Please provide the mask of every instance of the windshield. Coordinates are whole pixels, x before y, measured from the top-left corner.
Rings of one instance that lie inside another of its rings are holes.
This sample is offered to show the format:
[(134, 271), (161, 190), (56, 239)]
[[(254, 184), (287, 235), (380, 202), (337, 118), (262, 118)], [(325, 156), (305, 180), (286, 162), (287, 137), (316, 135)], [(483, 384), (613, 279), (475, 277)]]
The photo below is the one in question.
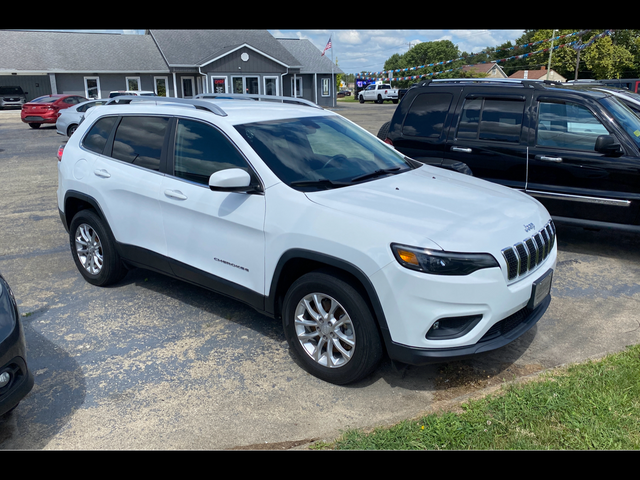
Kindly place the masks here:
[(415, 168), (411, 161), (344, 119), (338, 116), (324, 116), (263, 122), (235, 126), (240, 133), (273, 172), (285, 183), (294, 188), (306, 191), (346, 186), (379, 177), (403, 172)]
[(628, 134), (638, 147), (640, 147), (640, 117), (636, 114), (625, 104), (614, 97), (606, 97), (599, 100), (605, 106), (620, 125)]
[(5, 95), (9, 94), (10, 95), (22, 95), (23, 93), (21, 87), (5, 86), (0, 86), (0, 94)]

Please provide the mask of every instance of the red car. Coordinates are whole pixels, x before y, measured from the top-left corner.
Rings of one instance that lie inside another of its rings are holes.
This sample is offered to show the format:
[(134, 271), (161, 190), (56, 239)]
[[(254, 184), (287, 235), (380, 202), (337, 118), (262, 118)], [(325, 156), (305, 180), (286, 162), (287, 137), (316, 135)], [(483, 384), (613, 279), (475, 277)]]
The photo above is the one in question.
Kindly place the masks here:
[(43, 124), (55, 124), (59, 115), (61, 110), (88, 100), (87, 98), (77, 95), (57, 94), (42, 96), (34, 99), (22, 106), (21, 117), (22, 121), (29, 124), (31, 128), (38, 128)]

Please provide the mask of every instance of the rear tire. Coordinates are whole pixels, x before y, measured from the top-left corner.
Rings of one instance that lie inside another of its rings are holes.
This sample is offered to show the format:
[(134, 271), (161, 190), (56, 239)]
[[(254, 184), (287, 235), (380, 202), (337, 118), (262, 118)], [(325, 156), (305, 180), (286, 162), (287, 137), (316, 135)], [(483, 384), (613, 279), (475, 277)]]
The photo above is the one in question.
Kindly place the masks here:
[(41, 124), (39, 123), (29, 123), (29, 126), (34, 129), (36, 129), (40, 128)]
[(341, 278), (322, 272), (312, 272), (304, 275), (294, 282), (285, 296), (283, 308), (283, 324), (285, 335), (291, 349), (306, 371), (323, 380), (334, 384), (343, 385), (361, 380), (373, 371), (381, 360), (383, 353), (382, 345), (376, 323), (367, 304), (356, 288)]
[(106, 286), (120, 281), (126, 274), (126, 269), (115, 248), (115, 243), (110, 232), (101, 218), (93, 210), (82, 210), (76, 214), (71, 222), (69, 230), (70, 246), (74, 261), (79, 271), (88, 283), (98, 286)]

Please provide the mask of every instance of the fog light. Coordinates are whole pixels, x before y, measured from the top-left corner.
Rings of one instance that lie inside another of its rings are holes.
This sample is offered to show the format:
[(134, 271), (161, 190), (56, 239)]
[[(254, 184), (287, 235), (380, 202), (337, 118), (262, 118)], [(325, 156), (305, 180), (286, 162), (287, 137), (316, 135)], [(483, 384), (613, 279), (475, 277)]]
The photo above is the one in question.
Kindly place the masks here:
[(0, 374), (0, 388), (5, 387), (11, 380), (11, 375), (7, 372), (2, 372), (4, 373)]
[(482, 318), (482, 315), (474, 315), (468, 316), (442, 318), (435, 322), (426, 334), (426, 339), (437, 340), (457, 338), (463, 336), (475, 327)]

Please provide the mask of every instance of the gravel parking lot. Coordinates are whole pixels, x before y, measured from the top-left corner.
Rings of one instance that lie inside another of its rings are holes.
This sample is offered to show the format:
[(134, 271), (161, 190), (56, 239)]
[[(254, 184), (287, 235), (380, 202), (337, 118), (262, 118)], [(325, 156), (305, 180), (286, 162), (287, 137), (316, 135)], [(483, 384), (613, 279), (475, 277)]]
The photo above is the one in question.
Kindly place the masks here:
[[(69, 251), (68, 237), (60, 221), (56, 201), (57, 175), (56, 148), (65, 141), (52, 126), (33, 130), (21, 122), (19, 110), (0, 111), (0, 270), (14, 290), (23, 316), (29, 354), (28, 363), (35, 375), (35, 387), (15, 411), (0, 420), (0, 449), (273, 449), (302, 448), (311, 441), (333, 439), (344, 429), (389, 424), (452, 404), (470, 395), (481, 394), (498, 385), (568, 363), (592, 359), (640, 342), (637, 312), (640, 300), (640, 236), (610, 231), (597, 232), (558, 225), (559, 257), (553, 285), (551, 307), (536, 327), (508, 347), (468, 360), (424, 367), (397, 367), (387, 361), (366, 381), (345, 387), (327, 384), (304, 372), (291, 357), (279, 322), (266, 318), (244, 305), (205, 290), (142, 269), (132, 270), (119, 285), (103, 289), (91, 286), (78, 274)], [(373, 133), (391, 116), (397, 106), (340, 102), (335, 110)]]

